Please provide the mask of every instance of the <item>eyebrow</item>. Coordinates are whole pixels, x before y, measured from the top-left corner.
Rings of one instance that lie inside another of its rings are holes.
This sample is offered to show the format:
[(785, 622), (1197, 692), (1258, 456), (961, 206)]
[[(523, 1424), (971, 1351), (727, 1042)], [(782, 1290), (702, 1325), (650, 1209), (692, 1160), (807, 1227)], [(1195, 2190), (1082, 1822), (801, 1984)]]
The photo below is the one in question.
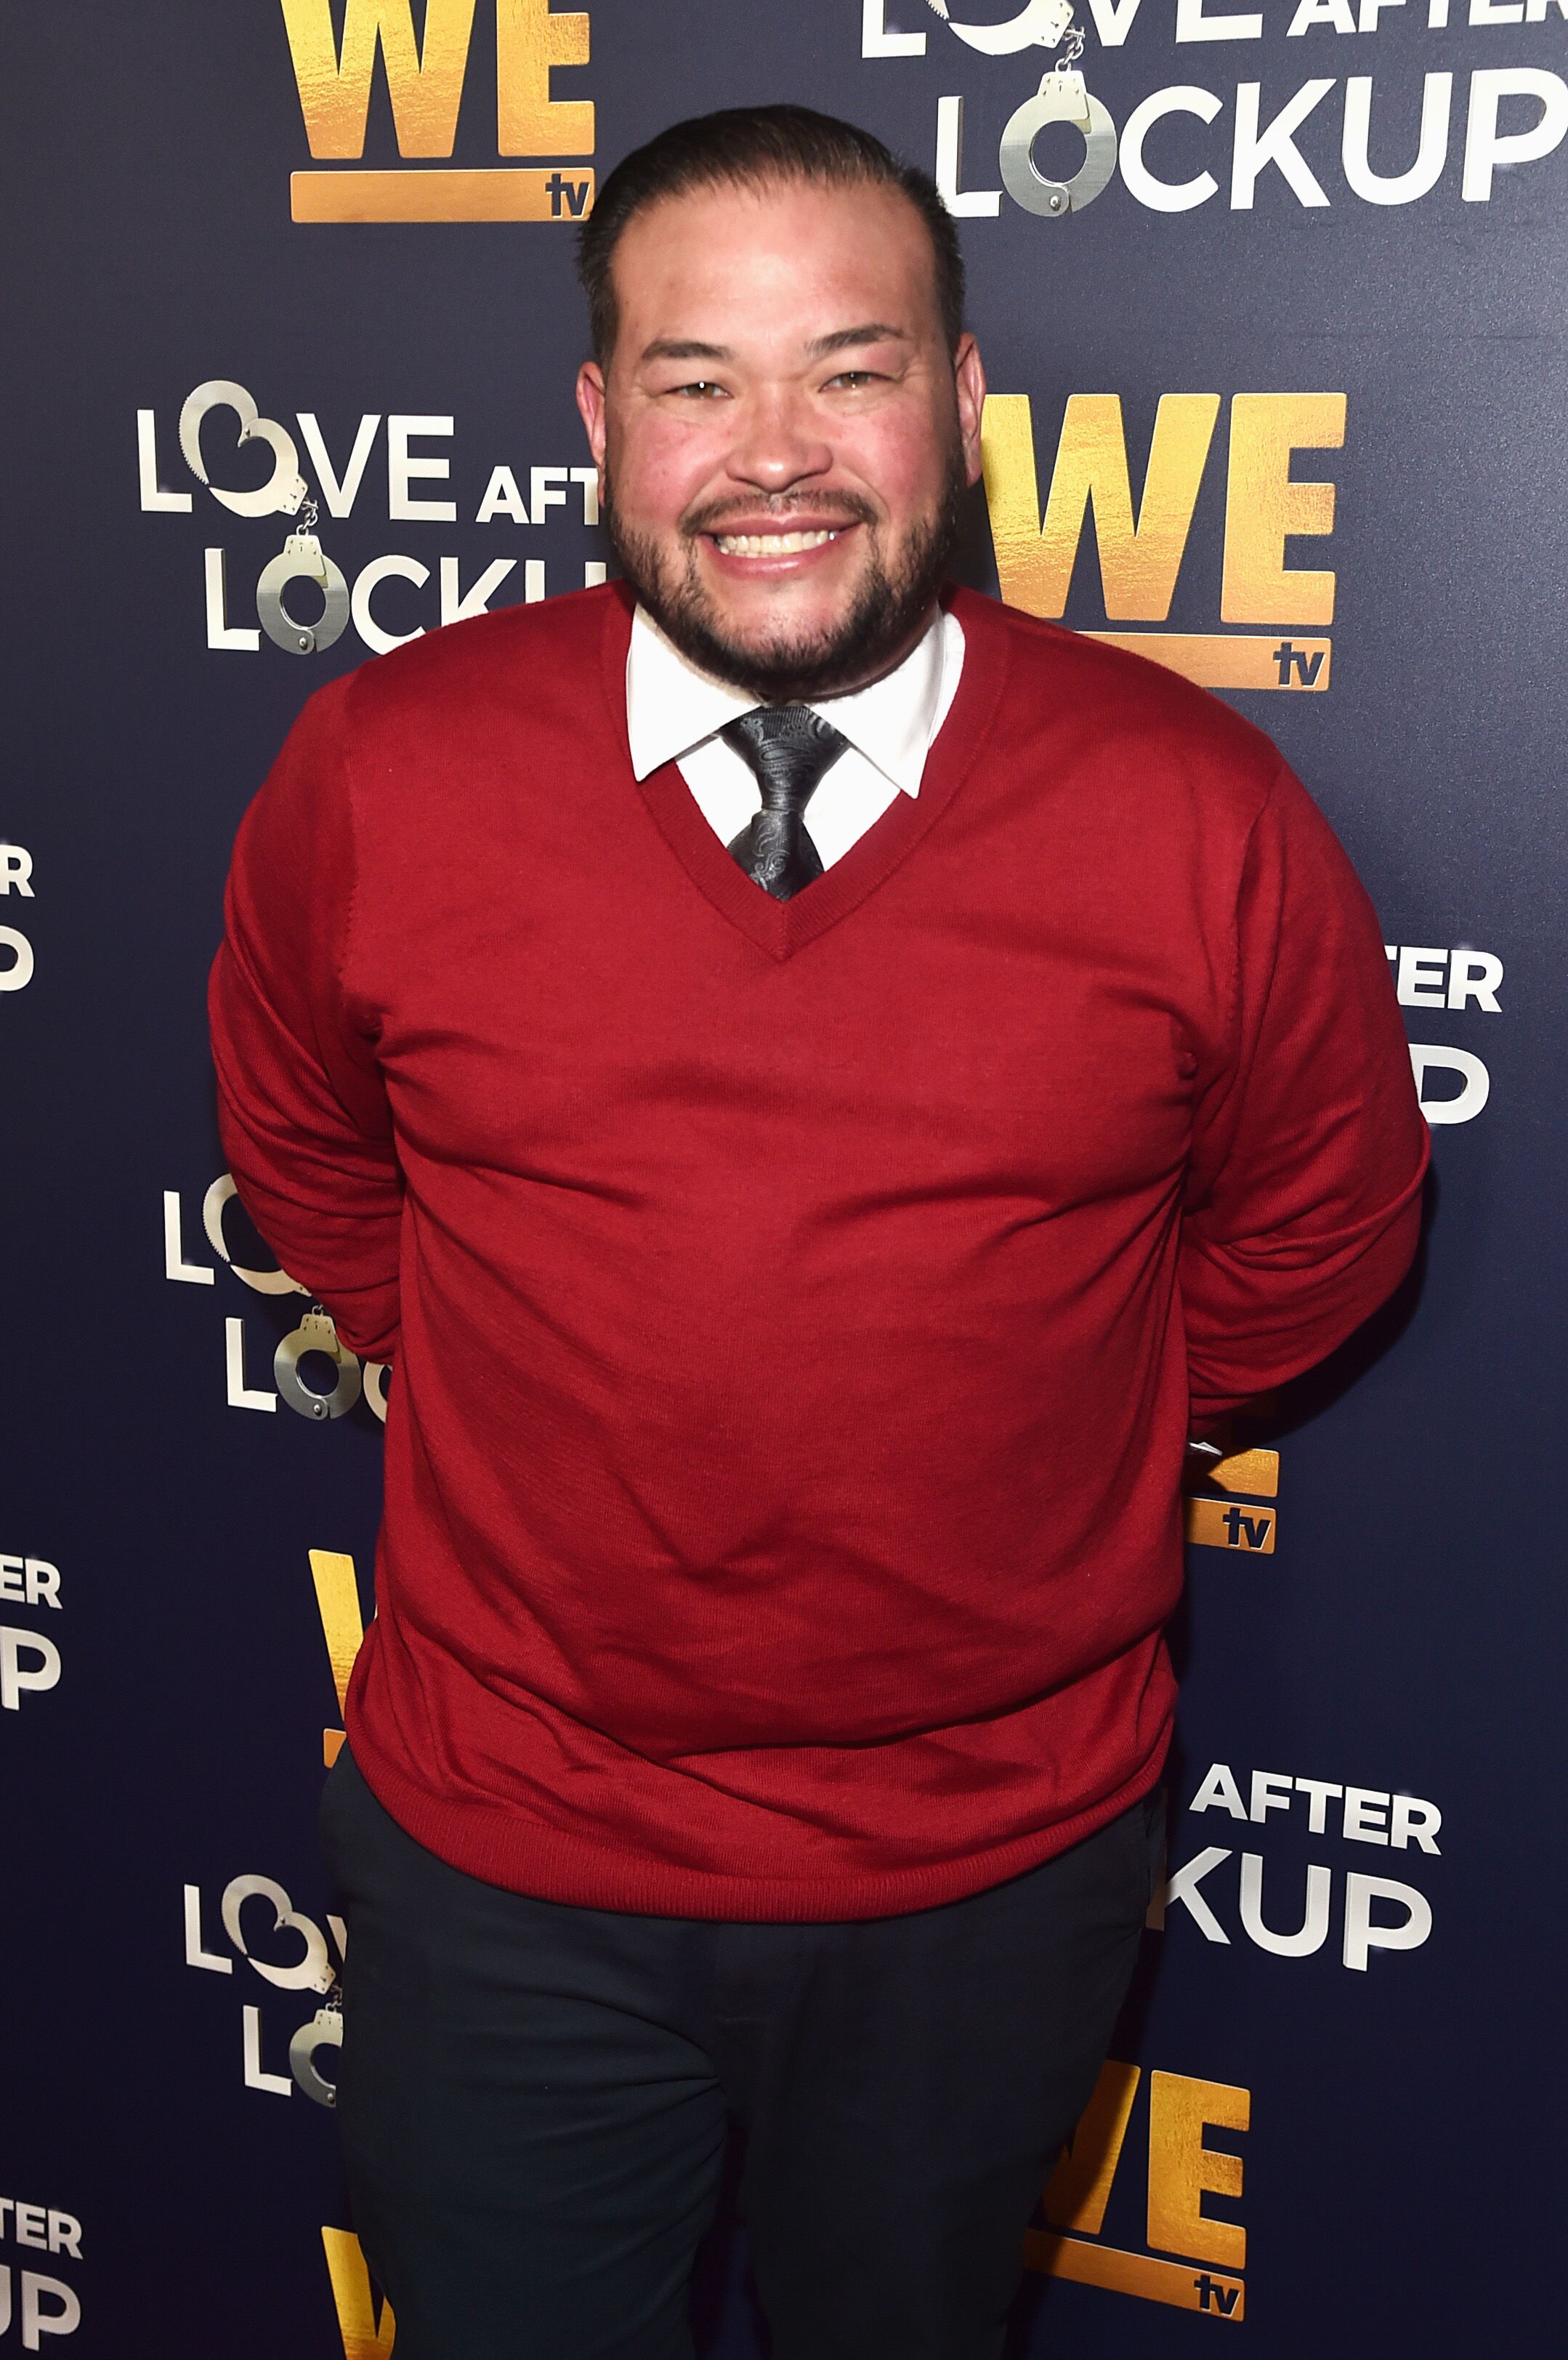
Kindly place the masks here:
[(809, 356), (815, 360), (843, 350), (886, 341), (912, 342), (906, 331), (887, 323), (873, 322), (844, 329), (813, 340), (807, 347)]
[(730, 348), (693, 340), (656, 339), (644, 348), (641, 357), (644, 362), (658, 359), (680, 361), (695, 360), (724, 361), (733, 357)]
[[(912, 342), (906, 331), (887, 323), (872, 322), (847, 328), (811, 340), (806, 349), (809, 359), (820, 359), (841, 351), (886, 341)], [(641, 358), (644, 363), (656, 360), (726, 362), (734, 357), (731, 348), (696, 340), (656, 339), (644, 348)]]

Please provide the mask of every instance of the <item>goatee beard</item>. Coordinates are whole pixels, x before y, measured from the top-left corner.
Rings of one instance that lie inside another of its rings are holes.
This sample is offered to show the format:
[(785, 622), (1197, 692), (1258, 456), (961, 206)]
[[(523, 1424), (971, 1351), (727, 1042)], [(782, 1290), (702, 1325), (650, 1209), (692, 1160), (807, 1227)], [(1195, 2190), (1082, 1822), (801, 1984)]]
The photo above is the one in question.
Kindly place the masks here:
[[(713, 530), (716, 518), (681, 522), (688, 547), (683, 574), (669, 581), (657, 541), (618, 525), (611, 480), (604, 483), (602, 517), (618, 565), (646, 610), (682, 654), (701, 670), (766, 704), (813, 701), (846, 692), (877, 678), (901, 656), (935, 603), (958, 541), (965, 479), (955, 452), (936, 512), (913, 527), (891, 573), (876, 545), (849, 610), (839, 624), (758, 649), (730, 639), (697, 572), (695, 543), (700, 530)], [(870, 508), (851, 500), (834, 504), (868, 529), (877, 521)], [(769, 517), (787, 529), (792, 503), (768, 507)]]

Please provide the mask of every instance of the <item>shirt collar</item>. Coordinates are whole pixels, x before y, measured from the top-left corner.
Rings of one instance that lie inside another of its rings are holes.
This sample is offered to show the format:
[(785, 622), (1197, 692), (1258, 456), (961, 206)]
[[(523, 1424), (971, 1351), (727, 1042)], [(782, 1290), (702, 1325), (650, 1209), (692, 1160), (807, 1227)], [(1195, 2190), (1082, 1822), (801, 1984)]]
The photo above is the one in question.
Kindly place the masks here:
[[(628, 736), (634, 774), (640, 781), (665, 763), (682, 758), (742, 714), (755, 708), (756, 699), (699, 670), (677, 649), (640, 605), (634, 617), (626, 670)], [(943, 641), (940, 609), (915, 648), (895, 670), (866, 688), (811, 705), (896, 787), (915, 797), (935, 730), (943, 679)]]

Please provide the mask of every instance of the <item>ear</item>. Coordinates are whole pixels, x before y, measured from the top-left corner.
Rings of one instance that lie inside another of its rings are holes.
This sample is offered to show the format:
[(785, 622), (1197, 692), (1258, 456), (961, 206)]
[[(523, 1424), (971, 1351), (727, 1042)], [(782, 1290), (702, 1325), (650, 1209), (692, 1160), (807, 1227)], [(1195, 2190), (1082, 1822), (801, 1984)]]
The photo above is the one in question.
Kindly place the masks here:
[(606, 398), (603, 372), (594, 361), (587, 361), (579, 369), (575, 388), (576, 403), (585, 429), (592, 457), (600, 473), (602, 489), (606, 438)]
[(986, 381), (978, 346), (974, 336), (966, 333), (961, 338), (954, 355), (954, 377), (960, 432), (967, 481), (972, 486), (980, 481), (982, 471), (981, 444), (981, 422), (986, 391)]

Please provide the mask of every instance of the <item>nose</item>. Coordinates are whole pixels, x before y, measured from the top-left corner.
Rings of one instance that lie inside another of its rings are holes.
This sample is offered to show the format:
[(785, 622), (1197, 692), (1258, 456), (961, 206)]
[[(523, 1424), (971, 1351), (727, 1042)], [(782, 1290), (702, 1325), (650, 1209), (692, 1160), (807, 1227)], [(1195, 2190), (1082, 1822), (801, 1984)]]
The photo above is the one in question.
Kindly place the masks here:
[(756, 393), (746, 403), (739, 432), (727, 457), (727, 471), (733, 480), (773, 497), (831, 472), (834, 457), (806, 402), (790, 388), (774, 388)]

